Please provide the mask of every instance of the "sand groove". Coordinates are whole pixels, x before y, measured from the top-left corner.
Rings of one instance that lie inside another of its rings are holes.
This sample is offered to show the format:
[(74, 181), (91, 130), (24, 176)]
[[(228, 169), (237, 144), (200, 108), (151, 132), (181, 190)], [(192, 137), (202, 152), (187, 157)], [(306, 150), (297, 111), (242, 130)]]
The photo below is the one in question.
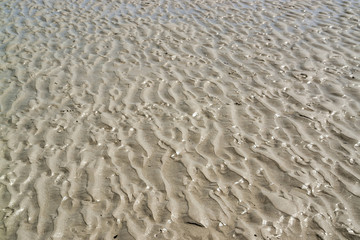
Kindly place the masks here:
[(131, 1), (5, 1), (0, 2), (0, 110), (1, 158), (0, 165), (0, 239), (337, 239), (360, 239), (360, 82), (360, 28), (360, 3), (354, 0), (344, 1), (268, 1), (264, 0), (248, 1)]

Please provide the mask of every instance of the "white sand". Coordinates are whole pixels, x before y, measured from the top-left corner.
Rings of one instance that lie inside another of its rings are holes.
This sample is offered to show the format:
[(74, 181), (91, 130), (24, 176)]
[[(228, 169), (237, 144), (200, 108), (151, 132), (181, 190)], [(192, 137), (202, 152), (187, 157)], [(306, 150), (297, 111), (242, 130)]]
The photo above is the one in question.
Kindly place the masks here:
[(338, 1), (270, 1), (180, 0), (144, 1), (86, 0), (82, 1), (30, 0), (3, 0), (0, 5), (0, 239), (182, 239), (360, 239), (360, 5), (358, 0)]

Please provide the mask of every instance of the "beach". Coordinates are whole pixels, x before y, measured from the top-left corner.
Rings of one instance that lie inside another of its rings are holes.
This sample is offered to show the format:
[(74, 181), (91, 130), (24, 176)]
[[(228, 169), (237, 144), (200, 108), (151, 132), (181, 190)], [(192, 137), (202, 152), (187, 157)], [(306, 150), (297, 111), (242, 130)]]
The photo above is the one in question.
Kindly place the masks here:
[(319, 1), (217, 0), (142, 0), (93, 0), (75, 1), (27, 0), (17, 1), (3, 0), (0, 4), (0, 238), (7, 240), (20, 239), (62, 240), (143, 239), (291, 239), (360, 239), (360, 1), (323, 0)]

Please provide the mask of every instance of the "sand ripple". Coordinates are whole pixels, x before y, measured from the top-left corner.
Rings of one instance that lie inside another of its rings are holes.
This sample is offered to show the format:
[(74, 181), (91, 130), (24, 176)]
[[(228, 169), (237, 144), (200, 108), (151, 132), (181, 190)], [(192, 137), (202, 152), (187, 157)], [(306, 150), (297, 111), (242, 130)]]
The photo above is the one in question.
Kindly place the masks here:
[(0, 126), (0, 239), (352, 239), (360, 238), (360, 36), (360, 4), (357, 0), (335, 1), (269, 1), (265, 0), (239, 1), (208, 0), (184, 1), (115, 1), (111, 0), (57, 1), (3, 0), (0, 4), (0, 107), (1, 111)]

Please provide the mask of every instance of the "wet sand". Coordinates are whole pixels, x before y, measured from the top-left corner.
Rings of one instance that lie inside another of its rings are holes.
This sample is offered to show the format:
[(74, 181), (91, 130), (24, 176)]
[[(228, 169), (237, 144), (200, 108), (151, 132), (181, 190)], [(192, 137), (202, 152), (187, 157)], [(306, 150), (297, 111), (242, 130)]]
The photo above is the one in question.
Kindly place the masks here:
[(294, 1), (221, 1), (200, 0), (170, 1), (127, 1), (103, 0), (67, 1), (33, 0), (14, 1), (4, 0), (0, 5), (0, 239), (204, 239), (360, 239), (360, 1)]

